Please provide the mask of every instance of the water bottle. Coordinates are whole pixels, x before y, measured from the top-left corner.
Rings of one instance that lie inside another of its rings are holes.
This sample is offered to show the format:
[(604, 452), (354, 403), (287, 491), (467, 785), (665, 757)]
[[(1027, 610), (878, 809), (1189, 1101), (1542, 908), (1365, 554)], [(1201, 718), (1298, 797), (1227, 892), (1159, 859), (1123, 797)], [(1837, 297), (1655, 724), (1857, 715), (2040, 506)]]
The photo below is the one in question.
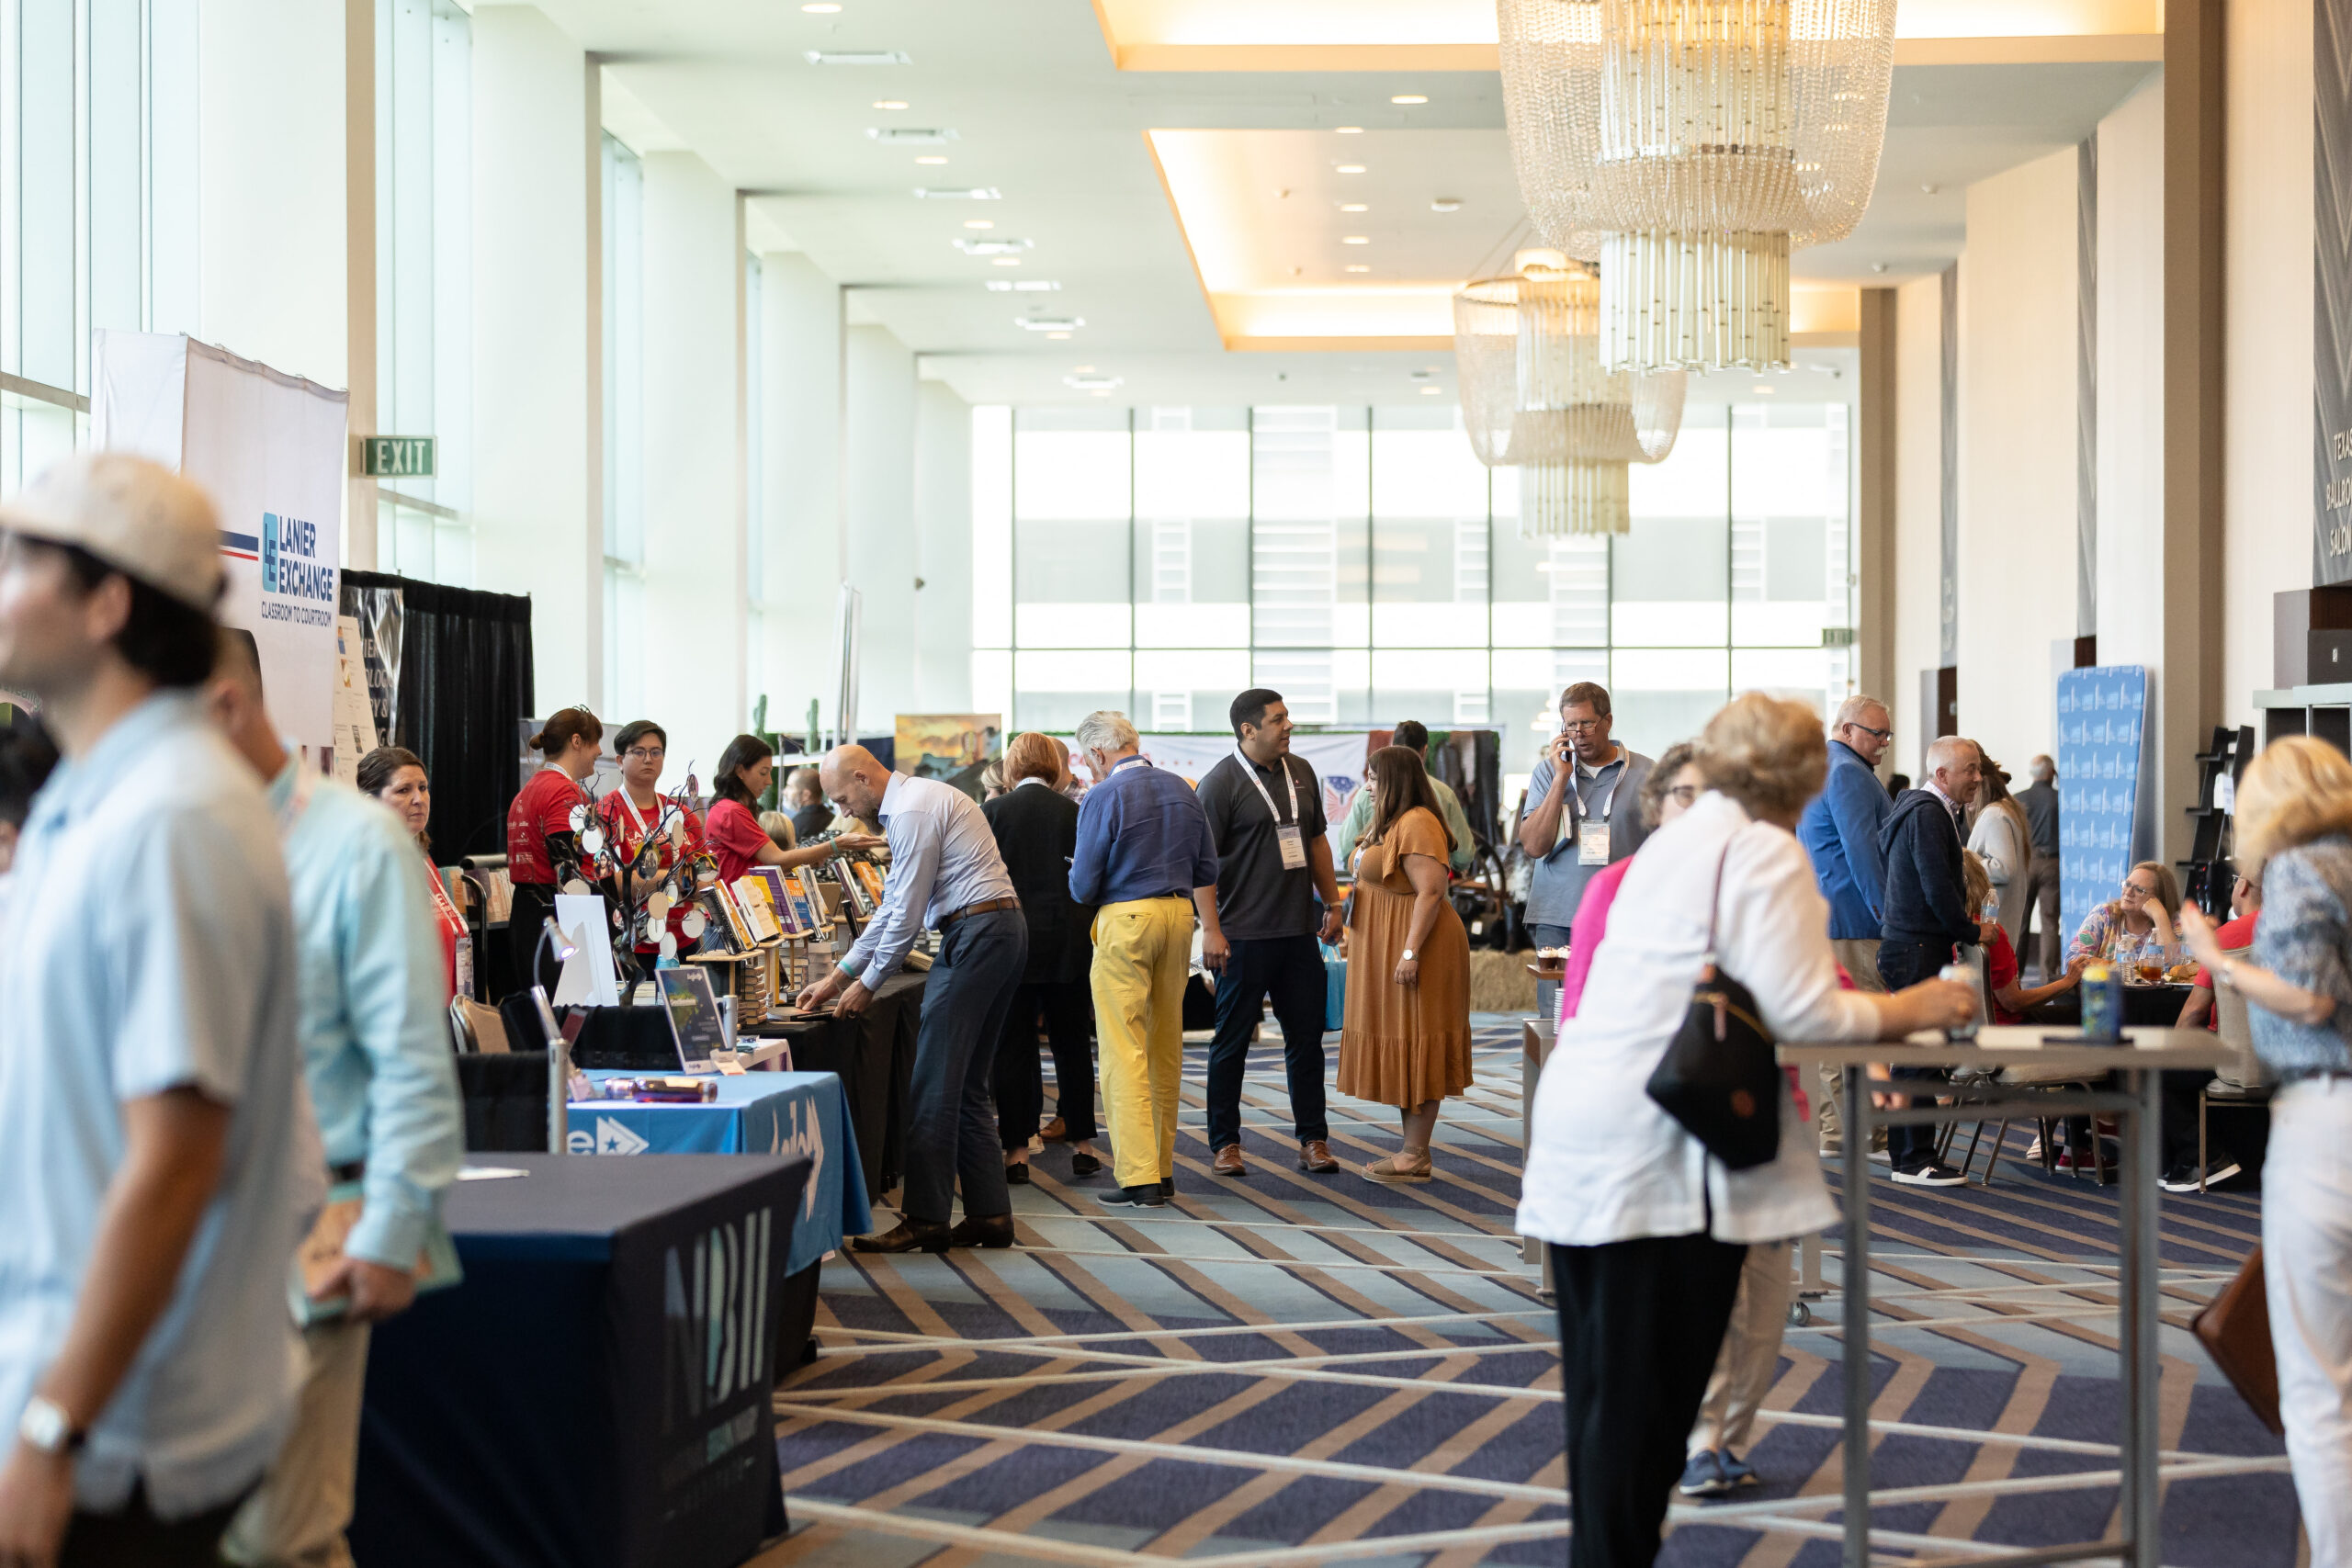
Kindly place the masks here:
[(1939, 973), (1939, 979), (1968, 986), (1980, 1000), (1979, 1012), (1962, 1024), (1945, 1026), (1944, 1032), (1948, 1041), (1955, 1043), (1974, 1042), (1982, 1026), (1982, 984), (1977, 971), (1973, 965), (1956, 963), (1944, 965)]
[(2122, 1043), (2123, 992), (2120, 972), (2110, 963), (2101, 960), (2091, 963), (2085, 970), (2080, 980), (2082, 1032), (2085, 1039), (2102, 1043)]

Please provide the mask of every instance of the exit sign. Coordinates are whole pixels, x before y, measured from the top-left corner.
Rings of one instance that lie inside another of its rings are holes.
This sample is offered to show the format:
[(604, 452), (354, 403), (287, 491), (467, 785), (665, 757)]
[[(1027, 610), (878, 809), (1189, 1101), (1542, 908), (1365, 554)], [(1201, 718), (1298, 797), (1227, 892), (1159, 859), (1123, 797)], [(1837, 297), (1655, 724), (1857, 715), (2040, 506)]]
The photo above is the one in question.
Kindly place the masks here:
[(432, 478), (435, 471), (435, 438), (429, 437), (377, 435), (359, 438), (363, 477), (390, 478)]

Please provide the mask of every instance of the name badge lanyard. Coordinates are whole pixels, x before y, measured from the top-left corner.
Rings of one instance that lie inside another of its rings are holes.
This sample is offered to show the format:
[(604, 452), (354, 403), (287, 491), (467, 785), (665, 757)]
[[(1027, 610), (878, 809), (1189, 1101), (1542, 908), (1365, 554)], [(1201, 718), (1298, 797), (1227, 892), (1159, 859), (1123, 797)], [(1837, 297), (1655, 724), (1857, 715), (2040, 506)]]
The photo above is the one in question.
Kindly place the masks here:
[(1568, 794), (1572, 803), (1569, 818), (1572, 835), (1579, 847), (1578, 863), (1583, 865), (1598, 865), (1609, 863), (1609, 815), (1625, 773), (1623, 768), (1589, 811), (1584, 808), (1577, 789), (1578, 763), (1571, 757)]
[(1286, 758), (1277, 756), (1276, 762), (1283, 776), (1288, 799), (1290, 820), (1285, 824), (1270, 793), (1245, 754), (1237, 747), (1235, 755), (1243, 764), (1244, 772), (1265, 803), (1277, 826), (1277, 837), (1283, 869), (1304, 869), (1307, 863), (1301, 828), (1299, 824), (1295, 775), (1288, 770)]

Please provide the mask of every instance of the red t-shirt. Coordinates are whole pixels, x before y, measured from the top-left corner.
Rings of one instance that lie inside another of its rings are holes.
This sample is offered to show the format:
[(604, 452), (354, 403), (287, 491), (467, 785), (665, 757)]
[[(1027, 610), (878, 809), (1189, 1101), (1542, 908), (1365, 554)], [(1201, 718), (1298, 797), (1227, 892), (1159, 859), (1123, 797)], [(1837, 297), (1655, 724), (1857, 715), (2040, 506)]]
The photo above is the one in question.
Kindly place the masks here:
[(722, 798), (713, 803), (706, 828), (707, 841), (715, 857), (720, 879), (730, 884), (742, 876), (756, 863), (763, 847), (772, 847), (773, 841), (752, 811), (732, 798)]
[[(610, 792), (600, 804), (597, 812), (618, 864), (625, 869), (635, 861), (646, 833), (670, 807), (666, 800), (641, 811), (628, 799), (625, 786)], [(656, 849), (650, 869), (665, 874), (683, 859), (690, 859), (701, 851), (704, 832), (703, 819), (689, 808), (681, 808), (682, 821), (674, 825)], [(674, 901), (667, 921), (671, 930), (684, 942), (680, 924), (690, 905), (691, 888), (686, 889), (688, 897)], [(639, 951), (653, 951), (656, 945), (639, 942)]]
[[(1993, 939), (1984, 950), (1989, 987), (1996, 994), (2017, 982), (2020, 972), (2018, 957), (2004, 930), (1996, 925), (1993, 929)], [(1996, 1000), (1993, 1010), (1993, 1022), (1998, 1025), (2014, 1025), (2023, 1021), (2022, 1017), (2001, 1007)]]
[(548, 847), (549, 836), (571, 831), (571, 809), (589, 801), (584, 790), (567, 774), (551, 765), (543, 767), (524, 784), (510, 807), (506, 824), (509, 878), (517, 885), (552, 886), (556, 880)]
[[(2258, 917), (2257, 912), (2234, 918), (2217, 928), (2215, 934), (2217, 942), (2225, 952), (2252, 945)], [(2214, 990), (2214, 980), (2208, 970), (2199, 966), (2194, 984), (2210, 991)], [(2218, 1031), (2218, 1008), (2208, 1007), (2205, 1025), (2209, 1031)]]

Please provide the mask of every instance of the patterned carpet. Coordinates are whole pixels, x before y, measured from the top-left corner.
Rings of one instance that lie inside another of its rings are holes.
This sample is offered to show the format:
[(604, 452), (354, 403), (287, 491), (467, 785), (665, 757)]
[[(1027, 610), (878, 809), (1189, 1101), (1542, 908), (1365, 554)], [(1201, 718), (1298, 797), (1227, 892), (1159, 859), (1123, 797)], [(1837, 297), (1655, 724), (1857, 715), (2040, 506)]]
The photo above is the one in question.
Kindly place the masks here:
[[(1362, 1180), (1351, 1167), (1396, 1146), (1395, 1112), (1333, 1098), (1332, 1149), (1351, 1168), (1319, 1178), (1295, 1169), (1278, 1048), (1254, 1051), (1245, 1090), (1247, 1180), (1210, 1177), (1201, 1112), (1204, 1045), (1190, 1043), (1177, 1201), (1164, 1210), (1103, 1210), (1092, 1201), (1110, 1173), (1074, 1182), (1065, 1148), (1037, 1156), (1035, 1186), (1014, 1189), (1019, 1247), (899, 1259), (843, 1254), (826, 1266), (818, 1325), (824, 1354), (777, 1393), (779, 1447), (795, 1533), (759, 1560), (769, 1565), (1216, 1562), (1228, 1568), (1343, 1562), (1429, 1567), (1564, 1562), (1566, 1529), (1555, 1325), (1510, 1231), (1521, 1145), (1517, 1021), (1480, 1015), (1476, 1087), (1444, 1109), (1432, 1184), (1390, 1189)], [(1874, 1192), (1875, 1522), (1891, 1562), (2096, 1538), (2115, 1529), (2114, 1194), (2021, 1163), (2025, 1135), (2015, 1133), (1995, 1186), (1934, 1193), (1882, 1183)], [(2165, 1562), (2182, 1568), (2287, 1568), (2299, 1561), (2295, 1506), (2280, 1448), (2210, 1366), (2184, 1325), (2256, 1239), (2258, 1203), (2251, 1194), (2164, 1199)], [(1786, 1337), (1780, 1376), (1749, 1456), (1766, 1483), (1724, 1503), (1676, 1506), (1664, 1564), (1825, 1568), (1837, 1562), (1840, 1382), (1835, 1293)], [(1835, 1238), (1818, 1268), (1835, 1292)]]

